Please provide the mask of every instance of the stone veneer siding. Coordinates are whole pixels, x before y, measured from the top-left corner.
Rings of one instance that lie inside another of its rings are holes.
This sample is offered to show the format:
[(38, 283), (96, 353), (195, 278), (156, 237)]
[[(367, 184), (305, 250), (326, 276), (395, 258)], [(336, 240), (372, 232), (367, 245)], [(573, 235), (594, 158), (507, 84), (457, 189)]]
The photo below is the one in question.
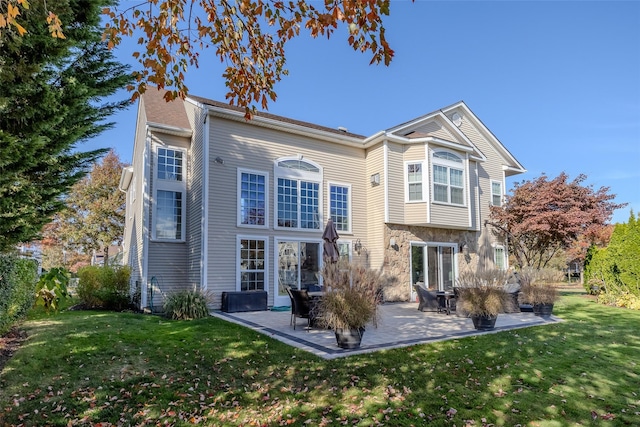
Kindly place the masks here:
[[(470, 255), (466, 250), (458, 254), (456, 260), (459, 272), (477, 262), (476, 256), (479, 233), (473, 231), (457, 230), (393, 224), (386, 224), (384, 240), (385, 244), (384, 265), (384, 272), (390, 280), (388, 285), (385, 289), (385, 300), (390, 301), (408, 301), (410, 296), (411, 266), (410, 262), (411, 254), (411, 241), (447, 243), (454, 243), (458, 245), (462, 242), (467, 242)], [(395, 239), (396, 245), (393, 249), (389, 246), (391, 238)]]

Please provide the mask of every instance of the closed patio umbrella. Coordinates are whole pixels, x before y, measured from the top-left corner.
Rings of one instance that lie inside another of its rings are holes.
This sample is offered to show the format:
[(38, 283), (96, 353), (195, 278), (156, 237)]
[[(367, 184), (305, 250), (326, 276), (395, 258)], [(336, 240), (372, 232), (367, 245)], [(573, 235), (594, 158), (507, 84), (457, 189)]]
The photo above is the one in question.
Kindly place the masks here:
[(323, 250), (324, 257), (326, 261), (334, 263), (338, 261), (339, 257), (339, 252), (338, 248), (337, 241), (339, 237), (334, 223), (330, 217), (327, 223), (323, 233), (322, 237), (324, 241)]

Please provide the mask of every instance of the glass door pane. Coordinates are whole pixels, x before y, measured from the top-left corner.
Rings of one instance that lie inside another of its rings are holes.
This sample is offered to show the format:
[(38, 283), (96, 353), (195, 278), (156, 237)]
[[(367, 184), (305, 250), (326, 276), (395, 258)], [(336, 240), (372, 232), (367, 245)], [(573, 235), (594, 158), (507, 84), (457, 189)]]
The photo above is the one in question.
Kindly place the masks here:
[(428, 281), (427, 283), (429, 288), (432, 289), (440, 290), (440, 266), (437, 246), (428, 246), (427, 250), (428, 276), (427, 274)]
[(425, 271), (424, 258), (424, 245), (411, 245), (411, 285), (421, 282), (424, 286), (425, 277), (424, 275)]
[(453, 248), (448, 246), (442, 246), (440, 247), (442, 266), (442, 290), (449, 291), (453, 291), (454, 281), (454, 267)]
[(289, 287), (298, 289), (299, 277), (298, 269), (299, 263), (299, 251), (298, 242), (278, 242), (278, 283), (277, 296), (283, 296), (288, 297), (285, 287)]
[(303, 261), (300, 276), (300, 289), (305, 289), (309, 291), (320, 291), (319, 280), (319, 243), (300, 242), (300, 256)]

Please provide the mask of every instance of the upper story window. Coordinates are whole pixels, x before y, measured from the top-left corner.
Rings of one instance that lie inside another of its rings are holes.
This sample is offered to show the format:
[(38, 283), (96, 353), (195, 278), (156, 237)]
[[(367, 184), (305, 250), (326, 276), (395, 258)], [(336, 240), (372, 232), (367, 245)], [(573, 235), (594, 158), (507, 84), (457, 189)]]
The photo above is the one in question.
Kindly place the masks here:
[(321, 193), (322, 171), (321, 167), (311, 161), (303, 160), (301, 156), (277, 159), (275, 163), (274, 170), (276, 177), (275, 181), (276, 209), (276, 227), (283, 228), (317, 230), (321, 228), (320, 214), (321, 210)]
[(464, 188), (464, 166), (462, 158), (454, 154), (447, 151), (437, 151), (432, 154), (433, 170), (433, 201), (438, 202), (456, 205), (465, 205)]
[(267, 219), (268, 181), (269, 181), (268, 174), (260, 172), (238, 169), (238, 224), (244, 226), (248, 226), (267, 227)]
[(183, 181), (183, 152), (181, 151), (163, 147), (158, 148), (157, 163), (157, 177), (162, 180), (179, 181)]
[(491, 180), (491, 204), (494, 206), (501, 206), (502, 204), (503, 191), (502, 190), (502, 182), (500, 181)]
[(330, 216), (338, 231), (349, 232), (351, 231), (351, 189), (350, 185), (344, 185), (329, 183), (329, 208)]
[(423, 182), (423, 172), (424, 168), (422, 162), (411, 162), (405, 163), (406, 177), (406, 200), (411, 202), (414, 201), (424, 201)]
[(154, 183), (154, 195), (152, 219), (153, 223), (152, 236), (155, 239), (169, 241), (185, 241), (186, 195), (186, 169), (183, 161), (186, 153), (184, 149), (156, 146), (156, 175), (157, 179)]

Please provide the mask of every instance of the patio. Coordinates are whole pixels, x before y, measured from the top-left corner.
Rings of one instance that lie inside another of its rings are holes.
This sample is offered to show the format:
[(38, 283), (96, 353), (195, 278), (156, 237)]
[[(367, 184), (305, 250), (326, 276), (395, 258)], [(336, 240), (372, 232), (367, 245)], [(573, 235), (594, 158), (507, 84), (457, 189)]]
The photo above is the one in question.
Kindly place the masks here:
[(378, 327), (369, 326), (364, 334), (361, 347), (356, 350), (345, 350), (337, 347), (334, 333), (330, 330), (316, 328), (306, 329), (306, 319), (300, 319), (296, 331), (290, 324), (290, 311), (264, 311), (229, 313), (214, 310), (211, 315), (250, 328), (285, 343), (307, 351), (325, 359), (330, 359), (394, 348), (498, 332), (525, 327), (549, 324), (562, 321), (556, 317), (544, 318), (528, 313), (499, 314), (494, 331), (476, 331), (470, 319), (436, 312), (421, 312), (417, 310), (418, 303), (405, 303), (388, 303), (378, 306), (381, 312)]

